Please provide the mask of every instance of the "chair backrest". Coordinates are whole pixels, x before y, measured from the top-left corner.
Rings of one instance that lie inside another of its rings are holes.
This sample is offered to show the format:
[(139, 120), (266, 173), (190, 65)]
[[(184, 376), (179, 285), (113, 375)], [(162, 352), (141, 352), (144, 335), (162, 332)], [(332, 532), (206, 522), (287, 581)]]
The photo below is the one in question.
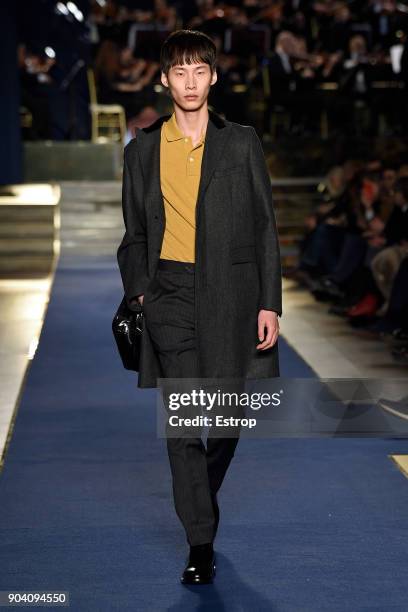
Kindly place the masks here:
[(87, 71), (87, 78), (89, 91), (90, 103), (93, 104), (97, 104), (97, 95), (94, 72), (92, 68), (88, 68)]

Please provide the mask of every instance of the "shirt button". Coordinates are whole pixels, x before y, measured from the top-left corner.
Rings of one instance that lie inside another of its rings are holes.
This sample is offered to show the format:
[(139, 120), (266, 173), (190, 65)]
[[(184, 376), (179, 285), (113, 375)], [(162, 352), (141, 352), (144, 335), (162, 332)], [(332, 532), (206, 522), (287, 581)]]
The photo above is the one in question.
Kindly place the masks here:
[(194, 161), (194, 159), (195, 158), (191, 157), (189, 159), (190, 162)]
[(188, 138), (183, 139), (186, 141), (184, 142), (188, 142)]

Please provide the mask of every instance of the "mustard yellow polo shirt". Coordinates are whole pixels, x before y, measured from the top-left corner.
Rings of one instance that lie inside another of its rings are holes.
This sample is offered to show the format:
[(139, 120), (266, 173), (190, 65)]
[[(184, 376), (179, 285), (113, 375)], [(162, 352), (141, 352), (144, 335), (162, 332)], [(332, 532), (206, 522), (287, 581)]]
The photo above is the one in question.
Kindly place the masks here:
[(162, 124), (161, 130), (160, 157), (160, 173), (161, 189), (163, 194), (166, 219), (166, 223), (160, 258), (195, 263), (195, 238), (196, 226), (195, 219), (197, 198), (200, 179), (202, 158), (205, 142), (205, 131), (202, 132), (199, 143), (193, 146), (191, 137), (186, 137), (181, 131), (177, 124), (175, 111), (172, 116)]

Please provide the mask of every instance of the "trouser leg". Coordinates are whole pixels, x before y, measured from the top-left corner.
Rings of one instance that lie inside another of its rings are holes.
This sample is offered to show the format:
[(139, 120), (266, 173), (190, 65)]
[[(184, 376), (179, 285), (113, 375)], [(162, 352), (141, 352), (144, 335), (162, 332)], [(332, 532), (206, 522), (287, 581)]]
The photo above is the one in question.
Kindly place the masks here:
[[(240, 424), (235, 425), (230, 424), (227, 426), (218, 426), (214, 425), (210, 428), (207, 440), (207, 465), (211, 494), (215, 496), (221, 486), (227, 471), (234, 455), (239, 439), (241, 429)], [(237, 379), (233, 381), (223, 381), (219, 386), (221, 393), (225, 393), (229, 400), (224, 403), (220, 400), (216, 407), (216, 414), (225, 419), (238, 419), (244, 417), (244, 409), (240, 406), (239, 399), (240, 395), (244, 390), (245, 384), (242, 379)]]
[(331, 272), (330, 277), (334, 282), (341, 285), (347, 281), (363, 262), (367, 249), (367, 245), (364, 239), (359, 235), (346, 233), (339, 258), (339, 259), (333, 271)]
[(190, 545), (204, 544), (213, 541), (215, 519), (211, 497), (207, 467), (206, 450), (201, 438), (187, 434), (186, 437), (167, 437), (167, 444), (168, 453), (172, 476), (174, 504), (176, 512), (185, 530), (187, 540)]
[[(184, 427), (181, 435), (175, 435), (167, 422), (166, 429), (166, 440), (172, 478), (175, 511), (183, 524), (189, 545), (203, 544), (214, 540), (215, 521), (212, 494), (218, 491), (233, 456), (237, 441), (230, 438), (211, 440), (207, 440), (207, 450), (201, 438), (201, 428)], [(198, 378), (199, 374), (195, 337), (194, 314), (194, 280), (190, 275), (172, 274), (161, 272), (144, 308), (147, 327), (160, 362), (164, 378)], [(168, 414), (173, 413), (169, 408), (169, 396), (176, 386), (180, 391), (180, 384), (172, 385), (170, 380), (163, 388), (163, 396), (164, 406)], [(187, 383), (183, 387), (183, 391), (188, 391)], [(180, 416), (187, 415), (185, 408)]]
[[(218, 428), (212, 425), (205, 447), (201, 437), (201, 429), (197, 427), (184, 427), (182, 436), (175, 437), (168, 424), (166, 428), (168, 453), (173, 479), (173, 492), (176, 511), (185, 529), (189, 545), (201, 544), (213, 541), (216, 521), (214, 513), (213, 501), (221, 486), (235, 452), (239, 437), (239, 427), (233, 428), (228, 428), (229, 433), (234, 429), (232, 433), (236, 437), (225, 437), (225, 428)], [(179, 416), (186, 416), (185, 409)]]
[(210, 490), (212, 495), (216, 495), (220, 488), (232, 459), (234, 455), (239, 439), (238, 437), (236, 438), (207, 438), (207, 466)]

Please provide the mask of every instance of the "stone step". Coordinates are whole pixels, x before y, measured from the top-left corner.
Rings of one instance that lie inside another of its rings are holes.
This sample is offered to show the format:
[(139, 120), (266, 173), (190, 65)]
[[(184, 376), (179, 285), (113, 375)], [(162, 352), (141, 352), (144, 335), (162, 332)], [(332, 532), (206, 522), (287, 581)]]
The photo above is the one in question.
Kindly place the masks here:
[(32, 238), (45, 239), (49, 239), (53, 237), (55, 233), (54, 227), (50, 223), (24, 220), (25, 221), (9, 221), (0, 223), (0, 238), (1, 240), (12, 237), (19, 239)]
[(14, 254), (12, 257), (8, 256), (0, 255), (0, 278), (39, 277), (47, 276), (51, 272), (54, 259), (54, 254), (29, 254)]
[(11, 238), (2, 238), (0, 242), (0, 255), (5, 256), (13, 257), (20, 254), (52, 254), (54, 251), (54, 242), (53, 237), (46, 239), (40, 237), (36, 238), (31, 237), (31, 238), (24, 237), (20, 239), (13, 237)]
[(54, 206), (28, 205), (17, 205), (19, 204), (12, 205), (0, 204), (0, 224), (7, 223), (49, 223), (50, 219), (52, 219), (54, 214)]

